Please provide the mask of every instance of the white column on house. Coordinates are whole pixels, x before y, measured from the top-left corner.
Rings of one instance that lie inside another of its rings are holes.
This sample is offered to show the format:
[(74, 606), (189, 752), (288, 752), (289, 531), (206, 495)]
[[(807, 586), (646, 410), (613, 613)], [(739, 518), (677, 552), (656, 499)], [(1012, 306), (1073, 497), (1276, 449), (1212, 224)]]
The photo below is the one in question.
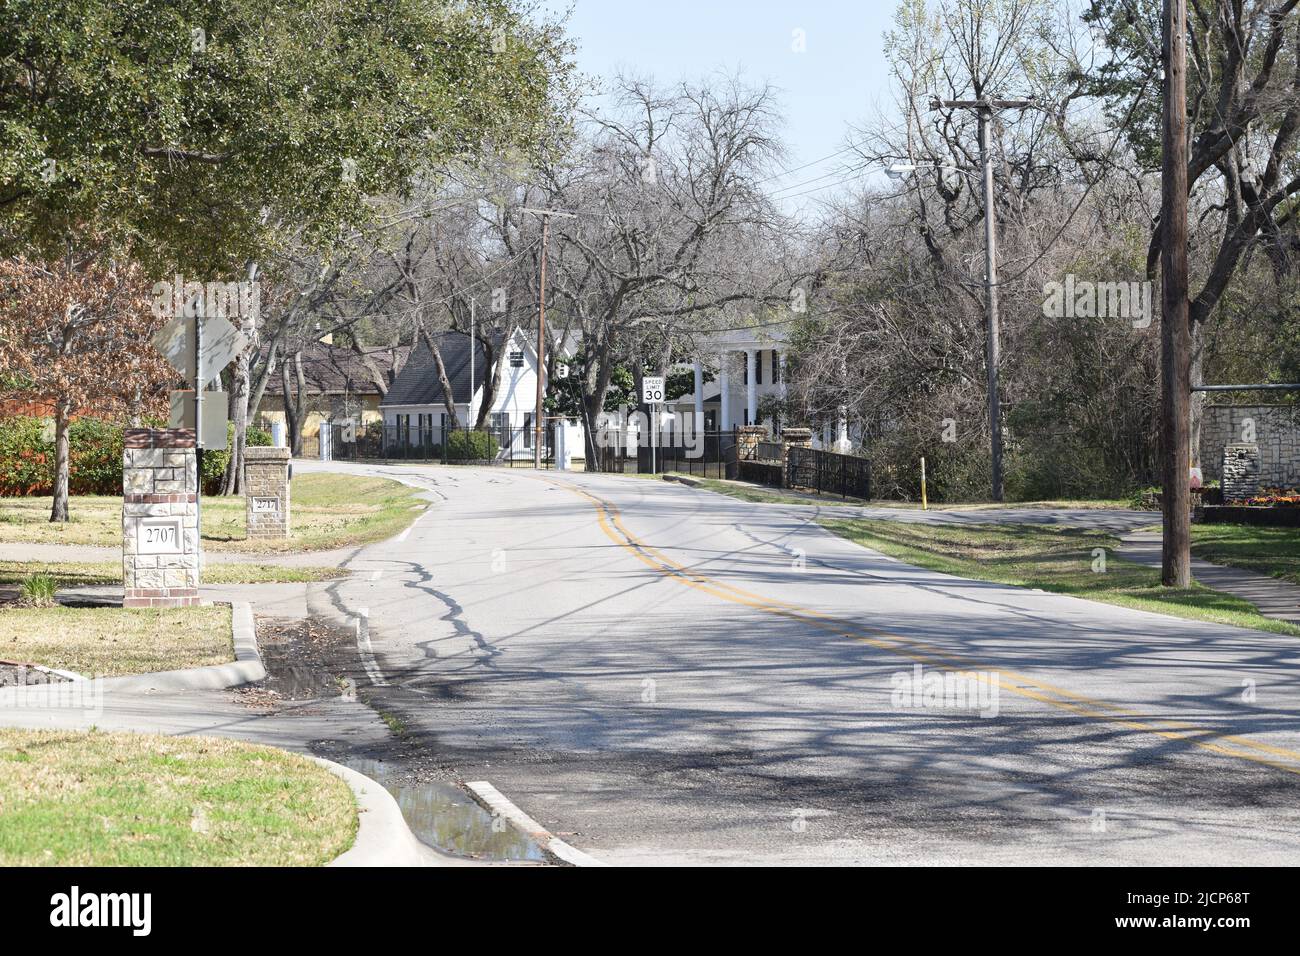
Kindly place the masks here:
[(848, 437), (847, 406), (841, 405), (838, 410), (837, 437), (834, 450), (845, 455), (851, 451), (851, 444)]
[(757, 424), (757, 351), (751, 348), (746, 350), (746, 369), (747, 373), (746, 386), (746, 398), (747, 424)]
[(720, 403), (719, 422), (719, 428), (725, 431), (732, 427), (729, 404), (730, 380), (728, 363), (729, 353), (723, 351), (720, 357), (719, 382), (720, 389), (719, 398)]
[(779, 389), (780, 397), (783, 403), (787, 398), (786, 365), (786, 355), (784, 351), (775, 352), (777, 357)]
[(701, 362), (697, 359), (694, 363), (694, 428), (697, 433), (704, 430), (703, 381), (703, 371)]

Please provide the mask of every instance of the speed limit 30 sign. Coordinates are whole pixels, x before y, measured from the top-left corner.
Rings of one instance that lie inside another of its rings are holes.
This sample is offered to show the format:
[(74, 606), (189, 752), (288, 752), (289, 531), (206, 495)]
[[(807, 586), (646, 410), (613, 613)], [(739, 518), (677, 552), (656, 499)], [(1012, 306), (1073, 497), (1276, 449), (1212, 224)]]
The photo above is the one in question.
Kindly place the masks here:
[(646, 404), (659, 404), (665, 401), (665, 379), (661, 376), (655, 377), (645, 376), (642, 381), (642, 401)]

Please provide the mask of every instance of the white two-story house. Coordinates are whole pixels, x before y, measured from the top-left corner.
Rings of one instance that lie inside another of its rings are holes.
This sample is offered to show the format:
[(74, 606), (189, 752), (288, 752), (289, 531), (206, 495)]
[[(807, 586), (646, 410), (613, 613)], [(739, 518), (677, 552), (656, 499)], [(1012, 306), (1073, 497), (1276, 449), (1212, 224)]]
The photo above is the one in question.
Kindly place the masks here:
[[(476, 341), (471, 352), (469, 335), (449, 330), (434, 337), (451, 387), (456, 421), (450, 420), (443, 387), (432, 351), (424, 341), (417, 345), (380, 404), (385, 428), (385, 446), (389, 454), (418, 449), (422, 451), (441, 446), (446, 435), (457, 428), (472, 427), (485, 400), (487, 378), (493, 374), (483, 344)], [(534, 423), (538, 369), (536, 350), (518, 327), (494, 346), (502, 364), (485, 424), (501, 446), (503, 457), (532, 458)]]

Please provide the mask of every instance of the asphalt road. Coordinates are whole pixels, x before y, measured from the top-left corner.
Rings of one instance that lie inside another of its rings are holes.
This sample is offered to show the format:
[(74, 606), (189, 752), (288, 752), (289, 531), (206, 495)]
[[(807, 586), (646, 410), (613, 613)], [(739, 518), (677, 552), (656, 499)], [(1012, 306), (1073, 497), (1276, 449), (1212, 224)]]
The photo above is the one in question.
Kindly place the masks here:
[(329, 465), (402, 478), (427, 489), (433, 505), (404, 535), (356, 553), (348, 579), (311, 586), (309, 607), (355, 626), (380, 706), (419, 733), (464, 780), (486, 780), (577, 848), (612, 863), (904, 863), (1295, 864), (1300, 858), (1300, 639), (1183, 620), (938, 574), (905, 565), (825, 533), (805, 508), (757, 505), (649, 479), (497, 469)]

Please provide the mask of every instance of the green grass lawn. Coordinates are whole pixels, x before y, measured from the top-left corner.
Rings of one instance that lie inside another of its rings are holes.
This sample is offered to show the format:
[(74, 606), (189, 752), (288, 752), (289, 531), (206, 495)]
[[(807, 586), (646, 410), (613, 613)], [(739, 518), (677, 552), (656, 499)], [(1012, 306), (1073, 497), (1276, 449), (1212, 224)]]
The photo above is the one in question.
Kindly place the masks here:
[[(794, 489), (776, 489), (744, 482), (694, 477), (702, 489), (719, 493), (744, 501), (766, 503), (887, 508), (902, 510), (922, 510), (919, 502), (861, 499)], [(972, 511), (1008, 508), (1060, 509), (1126, 509), (1131, 506), (1127, 500), (1113, 499), (1062, 499), (1016, 502), (930, 503), (929, 511)]]
[[(205, 550), (265, 553), (320, 550), (371, 543), (399, 533), (424, 505), (413, 488), (388, 479), (336, 474), (313, 473), (295, 476), (291, 489), (291, 536), (285, 540), (247, 540), (244, 497), (204, 497), (201, 507), (201, 522)], [(121, 545), (121, 497), (77, 496), (70, 500), (70, 520), (62, 525), (48, 522), (51, 498), (0, 498), (0, 542), (91, 545), (114, 547)]]
[(1192, 551), (1195, 556), (1214, 563), (1236, 567), (1275, 577), (1300, 585), (1300, 529), (1227, 524), (1197, 524), (1192, 527), (1193, 540)]
[[(883, 520), (822, 520), (822, 526), (853, 541), (916, 566), (968, 578), (1044, 590), (1163, 614), (1300, 636), (1300, 627), (1263, 617), (1246, 601), (1196, 585), (1188, 589), (1161, 588), (1158, 570), (1121, 560), (1114, 553), (1119, 538), (1103, 531), (1018, 525), (935, 526)], [(1094, 550), (1106, 549), (1106, 573), (1093, 572)]]
[(0, 606), (0, 659), (37, 664), (90, 676), (119, 676), (219, 664), (234, 660), (229, 606), (132, 609), (116, 607), (93, 608)]
[[(0, 560), (0, 585), (19, 585), (30, 574), (40, 572), (51, 574), (58, 582), (59, 587), (114, 584), (122, 585), (122, 566), (120, 562), (32, 562)], [(330, 567), (291, 567), (246, 563), (205, 563), (202, 574), (202, 584), (240, 584), (305, 582), (325, 580), (346, 576), (346, 570)]]
[(315, 866), (327, 863), (352, 846), (359, 823), (353, 793), (344, 781), (304, 757), (272, 748), (213, 738), (178, 738), (124, 733), (0, 730), (0, 866)]

